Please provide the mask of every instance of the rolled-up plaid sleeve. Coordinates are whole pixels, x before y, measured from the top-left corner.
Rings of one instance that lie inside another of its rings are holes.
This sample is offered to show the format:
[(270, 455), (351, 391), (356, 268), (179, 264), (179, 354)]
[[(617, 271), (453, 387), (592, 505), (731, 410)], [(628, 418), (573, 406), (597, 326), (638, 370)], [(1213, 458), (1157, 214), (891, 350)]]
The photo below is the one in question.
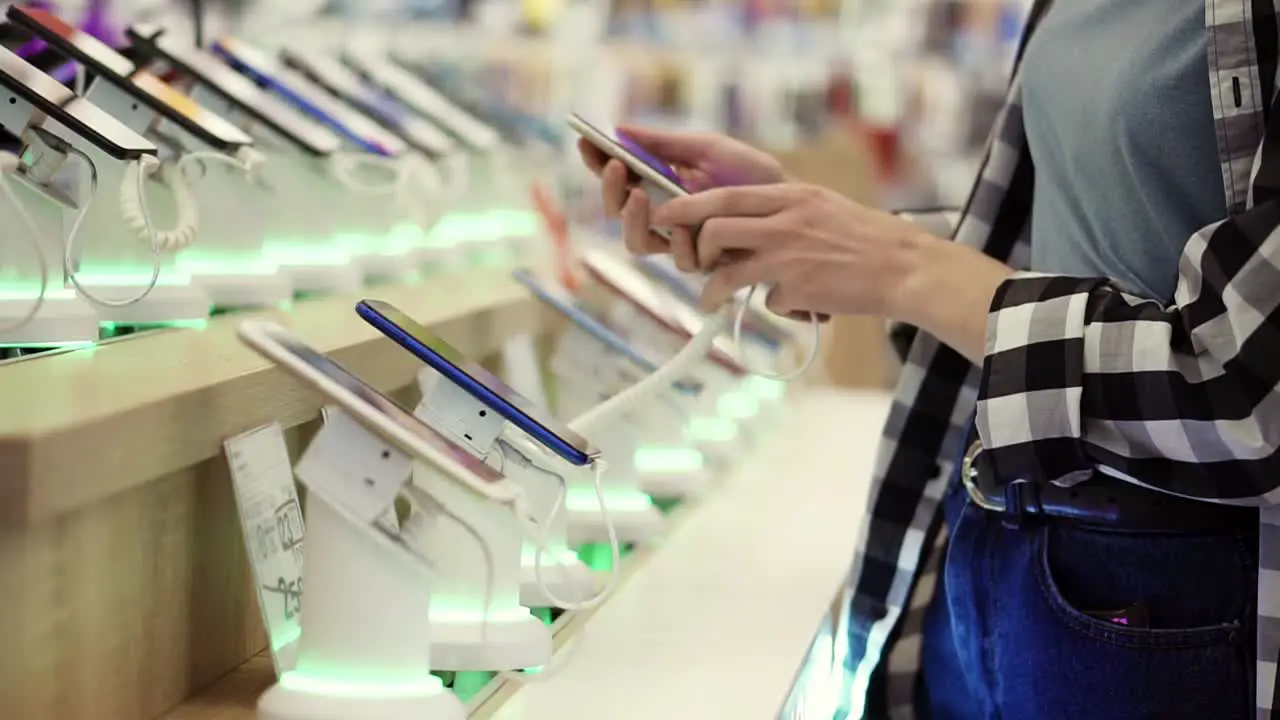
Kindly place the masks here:
[(986, 350), (981, 374), (976, 420), (989, 465), (999, 478), (1068, 482), (1097, 468), (1174, 494), (1235, 504), (1280, 505), (1280, 283), (1280, 200), (1272, 199), (1196, 233), (1183, 249), (1174, 301), (1170, 306), (1126, 294), (1105, 279), (1018, 273), (1005, 281), (994, 295), (987, 323)]

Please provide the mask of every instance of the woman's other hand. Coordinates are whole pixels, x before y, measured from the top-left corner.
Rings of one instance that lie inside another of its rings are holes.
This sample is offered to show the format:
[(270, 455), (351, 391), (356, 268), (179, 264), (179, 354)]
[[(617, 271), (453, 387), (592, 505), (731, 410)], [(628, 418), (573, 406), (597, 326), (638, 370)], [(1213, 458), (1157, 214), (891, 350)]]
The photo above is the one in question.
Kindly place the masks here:
[[(726, 136), (712, 133), (675, 132), (624, 125), (617, 130), (650, 153), (671, 165), (692, 193), (715, 187), (746, 185), (762, 185), (782, 182), (787, 178), (777, 160), (769, 154)], [(634, 187), (628, 170), (622, 162), (608, 157), (584, 139), (578, 141), (579, 151), (587, 167), (601, 178), (604, 209), (609, 216), (623, 220), (624, 239), (629, 250), (640, 255), (671, 252), (680, 270), (691, 272), (698, 268), (691, 232), (687, 227), (677, 227), (672, 242), (650, 231), (650, 203), (644, 192)]]

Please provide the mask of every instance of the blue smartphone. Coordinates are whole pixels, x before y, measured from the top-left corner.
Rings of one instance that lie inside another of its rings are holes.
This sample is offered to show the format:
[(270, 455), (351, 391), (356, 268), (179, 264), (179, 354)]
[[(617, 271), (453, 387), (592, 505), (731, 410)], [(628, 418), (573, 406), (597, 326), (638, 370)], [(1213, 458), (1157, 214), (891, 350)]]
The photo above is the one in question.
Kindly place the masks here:
[[(586, 311), (568, 291), (559, 285), (551, 286), (541, 283), (529, 269), (520, 268), (512, 272), (513, 278), (542, 302), (558, 312), (580, 329), (626, 359), (640, 371), (650, 375), (658, 370), (658, 365), (636, 349), (622, 336)], [(701, 383), (691, 379), (677, 381), (674, 386), (678, 391), (688, 394), (695, 394), (701, 391)]]
[(285, 67), (273, 57), (237, 39), (223, 38), (213, 42), (212, 49), (235, 70), (284, 99), (299, 110), (319, 121), (363, 151), (387, 157), (394, 157), (403, 153), (406, 147), (403, 141), (384, 130), (372, 120), (334, 98), (299, 74)]
[(472, 362), (461, 352), (395, 307), (382, 301), (366, 299), (356, 305), (356, 313), (369, 324), (536, 440), (541, 444), (573, 465), (585, 466), (599, 455), (599, 451), (587, 440), (564, 425), (547, 411), (519, 394), (481, 366)]

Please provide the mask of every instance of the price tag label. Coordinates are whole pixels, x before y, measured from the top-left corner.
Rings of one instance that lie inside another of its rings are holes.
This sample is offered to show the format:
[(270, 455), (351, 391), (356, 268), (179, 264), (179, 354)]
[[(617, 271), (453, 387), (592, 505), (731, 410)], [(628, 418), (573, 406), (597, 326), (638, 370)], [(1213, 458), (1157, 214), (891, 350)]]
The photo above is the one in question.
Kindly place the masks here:
[(303, 588), (304, 522), (283, 431), (279, 424), (272, 423), (228, 439), (224, 442), (247, 551), (250, 560), (261, 611), (277, 675), (291, 669), (293, 653), (282, 659), (282, 650), (293, 644), (301, 635), (300, 616)]

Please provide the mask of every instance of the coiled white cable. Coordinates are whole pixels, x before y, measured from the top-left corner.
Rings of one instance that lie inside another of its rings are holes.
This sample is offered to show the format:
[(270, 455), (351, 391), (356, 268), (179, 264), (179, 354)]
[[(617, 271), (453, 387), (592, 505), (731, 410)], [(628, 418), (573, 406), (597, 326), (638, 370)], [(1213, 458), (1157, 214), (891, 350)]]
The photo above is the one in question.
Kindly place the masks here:
[[(820, 352), (821, 336), (821, 323), (816, 313), (810, 312), (811, 341), (807, 349), (804, 360), (793, 370), (780, 373), (774, 371), (748, 367), (749, 373), (771, 380), (783, 382), (793, 380), (807, 373), (817, 361)], [(737, 307), (732, 327), (732, 338), (738, 357), (746, 364), (746, 354), (743, 349), (742, 329), (746, 315), (749, 313), (752, 299), (762, 285), (752, 285)]]
[(197, 163), (214, 163), (228, 165), (240, 171), (251, 181), (255, 181), (258, 169), (265, 160), (261, 154), (249, 147), (243, 147), (234, 155), (211, 151), (200, 151), (183, 154), (167, 168), (151, 157), (131, 169), (149, 175), (159, 169), (173, 194), (178, 217), (175, 228), (168, 230), (156, 230), (150, 222), (145, 197), (145, 183), (140, 181), (122, 183), (120, 197), (120, 210), (126, 224), (146, 242), (153, 242), (161, 252), (174, 252), (187, 248), (195, 239), (199, 230), (200, 220), (197, 202), (185, 173), (188, 167)]
[(42, 233), (14, 190), (10, 176), (18, 170), (21, 165), (20, 157), (10, 152), (0, 152), (0, 190), (29, 231), (28, 244), (33, 254), (40, 277), (38, 294), (24, 315), (15, 321), (0, 327), (0, 333), (7, 333), (23, 328), (37, 317), (44, 305), (49, 283), (49, 261), (45, 253), (46, 239), (41, 237)]

